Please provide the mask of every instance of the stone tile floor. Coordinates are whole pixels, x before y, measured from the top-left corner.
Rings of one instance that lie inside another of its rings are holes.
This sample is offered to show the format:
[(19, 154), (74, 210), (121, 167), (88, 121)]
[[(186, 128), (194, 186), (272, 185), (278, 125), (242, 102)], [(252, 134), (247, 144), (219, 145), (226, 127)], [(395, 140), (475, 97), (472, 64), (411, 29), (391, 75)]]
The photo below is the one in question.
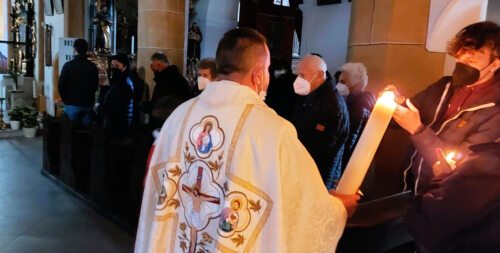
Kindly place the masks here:
[(0, 253), (15, 253), (34, 252), (38, 253), (67, 252), (71, 253), (88, 252), (96, 253), (133, 252), (134, 238), (81, 202), (41, 175), (42, 163), (42, 137), (31, 139), (21, 137), (0, 139)]

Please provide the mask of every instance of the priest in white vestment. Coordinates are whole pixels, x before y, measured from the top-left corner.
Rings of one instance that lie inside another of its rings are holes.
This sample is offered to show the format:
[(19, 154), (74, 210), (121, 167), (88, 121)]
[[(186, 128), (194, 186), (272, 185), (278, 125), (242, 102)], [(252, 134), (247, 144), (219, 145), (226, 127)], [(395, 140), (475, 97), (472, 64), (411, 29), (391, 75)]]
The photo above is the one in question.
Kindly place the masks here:
[(151, 159), (145, 187), (139, 225), (136, 239), (135, 252), (278, 252), (334, 252), (345, 225), (347, 213), (342, 201), (330, 195), (324, 185), (314, 161), (300, 142), (292, 124), (280, 117), (261, 100), (269, 81), (269, 53), (264, 37), (252, 29), (241, 28), (229, 31), (220, 42), (217, 51), (217, 62), (220, 69), (219, 81), (209, 83), (205, 91), (198, 97), (188, 101), (177, 108), (164, 124)]

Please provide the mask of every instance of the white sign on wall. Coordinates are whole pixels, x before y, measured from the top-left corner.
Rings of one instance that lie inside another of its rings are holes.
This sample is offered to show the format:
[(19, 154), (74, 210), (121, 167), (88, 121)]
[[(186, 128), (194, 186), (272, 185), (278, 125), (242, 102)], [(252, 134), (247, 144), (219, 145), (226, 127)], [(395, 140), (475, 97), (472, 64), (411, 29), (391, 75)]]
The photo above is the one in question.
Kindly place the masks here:
[(76, 39), (77, 38), (59, 38), (59, 73), (61, 73), (62, 68), (65, 63), (73, 59), (75, 52), (74, 54), (73, 44)]

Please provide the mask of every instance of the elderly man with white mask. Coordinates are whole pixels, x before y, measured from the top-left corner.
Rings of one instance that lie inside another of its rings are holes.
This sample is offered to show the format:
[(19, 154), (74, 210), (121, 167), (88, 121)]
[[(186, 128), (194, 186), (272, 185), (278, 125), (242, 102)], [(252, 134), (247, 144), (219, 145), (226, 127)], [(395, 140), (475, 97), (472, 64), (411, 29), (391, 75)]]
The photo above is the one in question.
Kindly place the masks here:
[(343, 164), (343, 169), (347, 165), (354, 148), (364, 128), (376, 101), (374, 96), (369, 92), (365, 91), (368, 81), (367, 68), (361, 63), (346, 63), (340, 69), (341, 73), (339, 77), (339, 81), (336, 86), (340, 93), (345, 99), (348, 107), (350, 124), (349, 135), (344, 153)]
[(308, 55), (301, 59), (297, 66), (297, 78), (294, 83), (294, 90), (299, 96), (295, 105), (291, 122), (293, 123), (297, 130), (299, 138), (314, 159), (319, 169), (324, 182), (327, 188), (334, 188), (334, 182), (339, 179), (341, 175), (342, 161), (343, 153), (349, 130), (349, 117), (346, 104), (344, 100), (334, 87), (334, 82), (326, 76), (327, 67), (323, 59), (315, 55)]

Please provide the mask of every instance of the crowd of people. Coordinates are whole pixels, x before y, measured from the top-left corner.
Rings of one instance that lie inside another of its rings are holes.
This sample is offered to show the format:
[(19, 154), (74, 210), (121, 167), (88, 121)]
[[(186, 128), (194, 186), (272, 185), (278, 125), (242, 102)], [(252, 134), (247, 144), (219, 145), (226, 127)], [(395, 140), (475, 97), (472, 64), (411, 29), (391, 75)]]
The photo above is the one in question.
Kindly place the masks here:
[[(149, 114), (151, 130), (161, 128), (149, 165), (136, 244), (136, 252), (162, 252), (176, 248), (191, 252), (219, 247), (237, 251), (251, 249), (256, 252), (334, 252), (348, 216), (354, 212), (359, 196), (338, 194), (335, 188), (367, 122), (375, 103), (375, 96), (366, 90), (368, 83), (367, 68), (361, 63), (345, 63), (332, 78), (321, 55), (312, 54), (301, 57), (294, 72), (290, 64), (279, 59), (271, 59), (265, 36), (252, 29), (238, 28), (227, 32), (219, 43), (215, 57), (203, 59), (198, 64), (198, 78), (195, 86), (191, 87), (175, 65), (171, 64), (165, 54), (158, 52), (151, 56), (150, 67), (154, 74), (155, 87), (150, 100), (146, 100), (147, 86), (137, 74), (126, 55), (112, 56), (109, 87), (102, 86), (96, 108), (94, 98), (98, 87), (97, 68), (85, 58), (87, 45), (83, 39), (75, 42), (76, 58), (64, 65), (59, 82), (59, 89), (66, 113), (71, 120), (89, 124), (93, 114), (112, 133), (123, 137), (140, 122), (139, 113)], [(408, 160), (405, 187), (416, 195), (405, 221), (421, 252), (489, 252), (500, 247), (498, 232), (500, 228), (499, 143), (500, 139), (499, 112), (500, 77), (497, 70), (500, 66), (500, 26), (486, 20), (466, 27), (449, 43), (448, 53), (456, 58), (457, 64), (451, 77), (444, 77), (409, 100), (390, 84), (384, 89), (396, 92), (397, 105), (393, 125), (407, 131), (416, 151)], [(223, 221), (222, 209), (231, 214)], [(455, 152), (453, 158), (445, 157), (451, 151)]]

